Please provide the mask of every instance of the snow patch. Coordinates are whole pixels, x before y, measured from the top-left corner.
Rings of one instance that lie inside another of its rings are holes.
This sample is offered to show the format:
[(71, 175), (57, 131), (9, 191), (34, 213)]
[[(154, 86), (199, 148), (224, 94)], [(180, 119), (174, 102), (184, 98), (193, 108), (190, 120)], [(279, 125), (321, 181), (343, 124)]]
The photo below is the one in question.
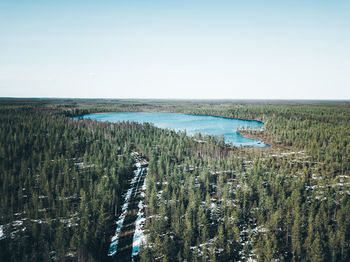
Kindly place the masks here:
[(143, 186), (142, 185), (141, 199), (138, 204), (138, 211), (137, 218), (135, 222), (135, 230), (133, 238), (132, 251), (132, 261), (134, 261), (134, 257), (138, 255), (141, 245), (146, 242), (146, 236), (144, 235), (144, 231), (143, 229), (146, 219), (143, 211), (145, 206), (143, 203), (142, 199), (144, 198), (144, 192), (146, 189), (146, 179), (144, 179)]
[(5, 238), (4, 229), (3, 230), (4, 226), (2, 225), (0, 225), (0, 240), (1, 240)]
[(113, 256), (116, 254), (118, 245), (119, 237), (127, 212), (129, 204), (130, 199), (133, 191), (135, 187), (137, 182), (141, 176), (143, 169), (140, 165), (137, 170), (134, 171), (134, 176), (131, 181), (130, 184), (131, 187), (128, 190), (126, 194), (124, 194), (124, 203), (122, 207), (122, 212), (117, 221), (116, 222), (117, 227), (114, 236), (112, 237), (110, 246), (108, 252), (107, 256)]

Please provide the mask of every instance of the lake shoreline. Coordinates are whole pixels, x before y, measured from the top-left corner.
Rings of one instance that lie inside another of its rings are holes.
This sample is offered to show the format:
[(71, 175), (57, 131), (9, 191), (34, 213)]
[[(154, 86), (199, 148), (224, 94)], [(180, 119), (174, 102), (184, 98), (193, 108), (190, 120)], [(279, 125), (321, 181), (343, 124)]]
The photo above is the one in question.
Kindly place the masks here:
[(225, 116), (212, 115), (204, 114), (199, 114), (180, 112), (159, 111), (153, 111), (150, 110), (146, 111), (132, 111), (134, 112), (126, 111), (118, 111), (120, 112), (114, 111), (107, 111), (103, 112), (89, 113), (78, 116), (74, 116), (74, 118), (84, 117), (84, 116), (88, 115), (97, 114), (116, 113), (156, 113), (175, 114), (182, 114), (196, 116), (208, 116), (221, 118), (237, 120), (249, 121), (253, 122), (257, 122), (263, 124), (264, 124), (264, 122), (260, 120), (255, 119), (251, 119), (237, 118)]
[[(179, 121), (180, 125), (169, 125), (169, 123), (165, 125), (160, 122), (158, 123), (158, 127), (163, 128), (168, 128), (178, 130), (187, 130), (189, 135), (193, 135), (202, 132), (206, 134), (219, 137), (221, 135), (225, 135), (225, 143), (236, 147), (271, 148), (270, 143), (265, 143), (266, 139), (258, 139), (254, 137), (245, 136), (236, 131), (248, 128), (255, 130), (258, 132), (263, 130), (264, 122), (257, 120), (250, 120), (238, 118), (218, 116), (217, 115), (194, 114), (173, 112), (163, 112), (148, 110), (147, 111), (135, 112), (102, 112), (85, 114), (76, 118), (80, 118), (104, 121), (122, 121), (149, 122), (157, 126), (157, 120), (153, 119), (152, 114), (158, 115), (158, 119), (164, 119), (160, 121), (178, 121), (178, 114), (183, 118), (187, 115), (186, 119), (201, 119), (199, 123), (203, 123), (203, 119), (209, 123), (204, 125), (201, 130), (200, 124), (195, 130), (195, 133), (191, 130), (187, 123), (181, 126), (181, 120)], [(221, 134), (218, 130), (222, 130)], [(109, 114), (112, 116), (108, 118)], [(217, 123), (219, 128), (216, 127)], [(129, 115), (131, 117), (125, 117)], [(117, 120), (113, 120), (114, 117)], [(229, 124), (226, 123), (233, 123)]]

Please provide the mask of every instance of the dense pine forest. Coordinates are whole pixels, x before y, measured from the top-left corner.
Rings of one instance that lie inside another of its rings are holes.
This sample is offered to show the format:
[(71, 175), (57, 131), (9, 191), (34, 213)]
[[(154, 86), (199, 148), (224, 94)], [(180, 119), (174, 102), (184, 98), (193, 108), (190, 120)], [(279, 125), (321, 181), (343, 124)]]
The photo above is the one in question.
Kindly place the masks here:
[[(115, 228), (115, 221), (122, 211), (123, 198), (136, 167), (132, 156), (135, 151), (148, 161), (147, 179), (145, 195), (145, 227), (146, 242), (142, 244), (137, 260), (148, 261), (350, 261), (350, 103), (325, 101), (209, 101), (124, 100), (44, 100), (0, 99), (0, 261), (112, 261), (116, 258), (106, 256)], [(183, 132), (157, 128), (150, 124), (98, 122), (86, 119), (72, 118), (95, 112), (176, 112), (263, 121), (264, 131), (242, 130), (243, 135), (260, 139), (271, 145), (271, 149), (246, 148), (227, 145), (219, 137), (201, 136), (189, 137)]]

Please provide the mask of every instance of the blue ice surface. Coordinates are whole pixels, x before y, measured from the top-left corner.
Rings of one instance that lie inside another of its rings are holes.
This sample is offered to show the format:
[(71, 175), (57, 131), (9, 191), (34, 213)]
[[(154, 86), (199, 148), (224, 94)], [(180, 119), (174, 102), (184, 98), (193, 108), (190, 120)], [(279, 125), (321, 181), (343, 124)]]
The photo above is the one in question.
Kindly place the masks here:
[(263, 130), (263, 123), (258, 121), (243, 120), (212, 116), (202, 115), (194, 115), (178, 113), (100, 113), (96, 114), (88, 114), (83, 116), (83, 118), (100, 121), (118, 122), (127, 121), (131, 122), (146, 123), (146, 122), (151, 123), (156, 127), (163, 128), (172, 129), (176, 131), (186, 131), (186, 135), (193, 135), (200, 132), (203, 135), (211, 135), (220, 137), (224, 134), (225, 143), (235, 146), (247, 146), (265, 148), (270, 148), (270, 146), (261, 141), (255, 139), (247, 138), (236, 132), (238, 130), (246, 128), (258, 129)]

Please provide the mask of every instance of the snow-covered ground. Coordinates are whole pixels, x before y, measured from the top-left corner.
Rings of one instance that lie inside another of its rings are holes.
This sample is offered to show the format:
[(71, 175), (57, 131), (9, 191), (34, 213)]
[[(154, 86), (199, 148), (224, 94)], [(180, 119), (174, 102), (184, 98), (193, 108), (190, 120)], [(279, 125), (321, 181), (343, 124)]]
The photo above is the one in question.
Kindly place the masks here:
[(141, 245), (141, 244), (145, 242), (145, 237), (143, 229), (146, 220), (144, 212), (144, 204), (143, 200), (145, 196), (146, 186), (146, 178), (144, 179), (143, 184), (139, 192), (139, 186), (143, 176), (146, 169), (147, 162), (136, 153), (134, 153), (133, 156), (136, 161), (135, 166), (138, 168), (134, 171), (134, 175), (130, 183), (130, 187), (124, 196), (124, 201), (121, 214), (116, 222), (117, 227), (114, 235), (111, 240), (111, 242), (108, 253), (108, 256), (115, 256), (117, 252), (118, 248), (119, 235), (120, 235), (128, 210), (130, 202), (138, 196), (138, 192), (140, 195), (140, 199), (138, 205), (138, 210), (137, 217), (135, 221), (135, 231), (133, 237), (132, 249), (132, 253), (131, 257), (134, 261), (134, 257), (138, 255)]
[(116, 254), (118, 246), (119, 236), (127, 213), (130, 199), (134, 190), (137, 191), (138, 182), (144, 171), (144, 168), (139, 165), (138, 165), (136, 170), (134, 172), (134, 176), (131, 181), (130, 183), (130, 187), (127, 192), (124, 196), (124, 203), (122, 207), (122, 212), (118, 219), (116, 223), (117, 227), (114, 236), (112, 237), (110, 246), (108, 252), (108, 256), (113, 256)]
[(1, 241), (4, 237), (5, 238), (4, 230), (3, 229), (3, 225), (0, 225), (0, 239)]
[(146, 219), (144, 213), (144, 204), (142, 200), (144, 199), (145, 192), (146, 188), (146, 179), (145, 177), (144, 182), (142, 188), (141, 194), (141, 199), (138, 204), (138, 211), (137, 218), (135, 224), (135, 230), (133, 238), (132, 259), (132, 261), (134, 261), (134, 257), (138, 255), (141, 245), (146, 242), (146, 237), (145, 237), (143, 228)]

